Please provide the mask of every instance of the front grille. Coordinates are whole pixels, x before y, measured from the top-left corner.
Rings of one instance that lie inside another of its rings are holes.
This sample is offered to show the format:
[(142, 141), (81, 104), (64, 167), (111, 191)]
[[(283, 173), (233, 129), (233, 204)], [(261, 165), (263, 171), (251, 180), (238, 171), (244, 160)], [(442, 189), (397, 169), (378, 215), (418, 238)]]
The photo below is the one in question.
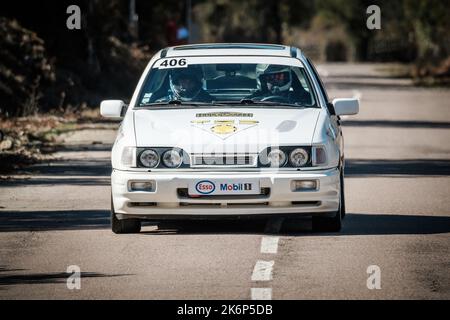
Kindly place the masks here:
[(155, 202), (129, 202), (128, 205), (130, 207), (146, 207), (157, 206), (157, 203)]
[(220, 203), (196, 203), (184, 202), (180, 202), (180, 206), (184, 207), (197, 208), (224, 208), (228, 207), (239, 208), (249, 208), (251, 207), (256, 208), (265, 207), (269, 205), (269, 203), (268, 202), (246, 203), (224, 203), (224, 206)]
[(192, 166), (204, 166), (202, 167), (209, 166), (254, 166), (255, 162), (255, 155), (192, 155)]
[(227, 203), (227, 206), (230, 207), (243, 207), (247, 206), (251, 207), (260, 206), (267, 206), (270, 204), (267, 202), (255, 203), (251, 202), (253, 203)]
[(261, 190), (260, 194), (250, 195), (240, 194), (242, 195), (202, 195), (190, 196), (188, 192), (188, 188), (178, 188), (177, 190), (177, 194), (180, 199), (206, 199), (215, 200), (238, 199), (255, 199), (268, 198), (270, 195), (270, 188), (261, 188)]
[(221, 207), (221, 204), (219, 203), (196, 203), (180, 202), (179, 205), (183, 207), (188, 207), (186, 206), (193, 207)]
[(293, 200), (292, 205), (297, 206), (309, 207), (314, 206), (320, 206), (321, 204), (321, 202), (319, 201), (294, 201)]

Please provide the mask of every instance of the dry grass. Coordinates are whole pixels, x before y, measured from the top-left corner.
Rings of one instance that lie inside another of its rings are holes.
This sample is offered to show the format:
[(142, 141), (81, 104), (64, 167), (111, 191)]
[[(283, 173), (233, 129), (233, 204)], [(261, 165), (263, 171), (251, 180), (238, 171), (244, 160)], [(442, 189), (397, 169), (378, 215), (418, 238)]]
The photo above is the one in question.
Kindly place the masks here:
[(108, 122), (100, 118), (98, 110), (87, 109), (77, 112), (66, 112), (61, 114), (47, 115), (38, 115), (30, 117), (8, 118), (0, 118), (0, 173), (11, 173), (28, 165), (52, 159), (51, 153), (63, 142), (61, 135), (72, 131), (95, 127), (96, 128), (108, 127)]

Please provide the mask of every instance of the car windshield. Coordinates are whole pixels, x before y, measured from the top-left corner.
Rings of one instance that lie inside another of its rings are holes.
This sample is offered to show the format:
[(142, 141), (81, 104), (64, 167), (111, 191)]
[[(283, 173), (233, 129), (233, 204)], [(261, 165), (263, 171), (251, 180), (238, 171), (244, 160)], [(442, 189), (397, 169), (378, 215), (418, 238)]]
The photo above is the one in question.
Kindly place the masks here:
[(214, 105), (221, 106), (225, 105), (242, 104), (258, 106), (269, 106), (316, 107), (315, 97), (308, 77), (303, 67), (278, 64), (246, 63), (220, 63), (188, 64), (184, 58), (168, 59), (158, 63), (158, 67), (153, 67), (145, 80), (140, 93), (137, 106), (144, 107), (159, 106), (163, 104), (178, 105), (184, 104), (195, 105)]

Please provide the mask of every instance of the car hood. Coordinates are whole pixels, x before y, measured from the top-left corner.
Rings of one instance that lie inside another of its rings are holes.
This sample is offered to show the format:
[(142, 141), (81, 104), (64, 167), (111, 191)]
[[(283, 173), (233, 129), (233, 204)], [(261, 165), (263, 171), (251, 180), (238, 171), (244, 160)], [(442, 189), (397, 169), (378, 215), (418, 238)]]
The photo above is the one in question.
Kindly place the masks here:
[(322, 109), (316, 108), (295, 109), (291, 108), (228, 108), (224, 109), (214, 108), (204, 108), (178, 109), (150, 109), (134, 110), (134, 122), (137, 147), (176, 147), (181, 148), (190, 153), (243, 153), (260, 152), (264, 147), (282, 145), (310, 145), (313, 137), (317, 120)]

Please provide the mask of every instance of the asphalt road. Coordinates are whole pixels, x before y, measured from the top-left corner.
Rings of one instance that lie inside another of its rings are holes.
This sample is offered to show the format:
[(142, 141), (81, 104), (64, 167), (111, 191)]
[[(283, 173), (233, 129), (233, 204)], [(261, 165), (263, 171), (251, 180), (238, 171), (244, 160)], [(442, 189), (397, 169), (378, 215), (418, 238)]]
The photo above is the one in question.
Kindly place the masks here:
[[(181, 222), (144, 227), (140, 235), (114, 235), (109, 228), (110, 174), (109, 151), (115, 134), (113, 130), (84, 130), (69, 136), (65, 147), (51, 164), (34, 166), (21, 175), (0, 182), (0, 299), (54, 298), (73, 299), (109, 298), (184, 299), (304, 299), (329, 298), (356, 299), (409, 298), (426, 299), (450, 299), (450, 90), (416, 88), (406, 79), (389, 79), (383, 76), (385, 66), (361, 65), (323, 65), (320, 69), (332, 97), (358, 96), (361, 100), (361, 111), (358, 116), (344, 119), (347, 166), (346, 175), (347, 216), (341, 233), (318, 234), (310, 232), (308, 220), (302, 224), (304, 231), (294, 233), (289, 225), (276, 220), (247, 222)], [(81, 290), (69, 290), (67, 286), (67, 268), (72, 265), (80, 266), (81, 274)], [(368, 266), (379, 266), (381, 289), (367, 288)]]

